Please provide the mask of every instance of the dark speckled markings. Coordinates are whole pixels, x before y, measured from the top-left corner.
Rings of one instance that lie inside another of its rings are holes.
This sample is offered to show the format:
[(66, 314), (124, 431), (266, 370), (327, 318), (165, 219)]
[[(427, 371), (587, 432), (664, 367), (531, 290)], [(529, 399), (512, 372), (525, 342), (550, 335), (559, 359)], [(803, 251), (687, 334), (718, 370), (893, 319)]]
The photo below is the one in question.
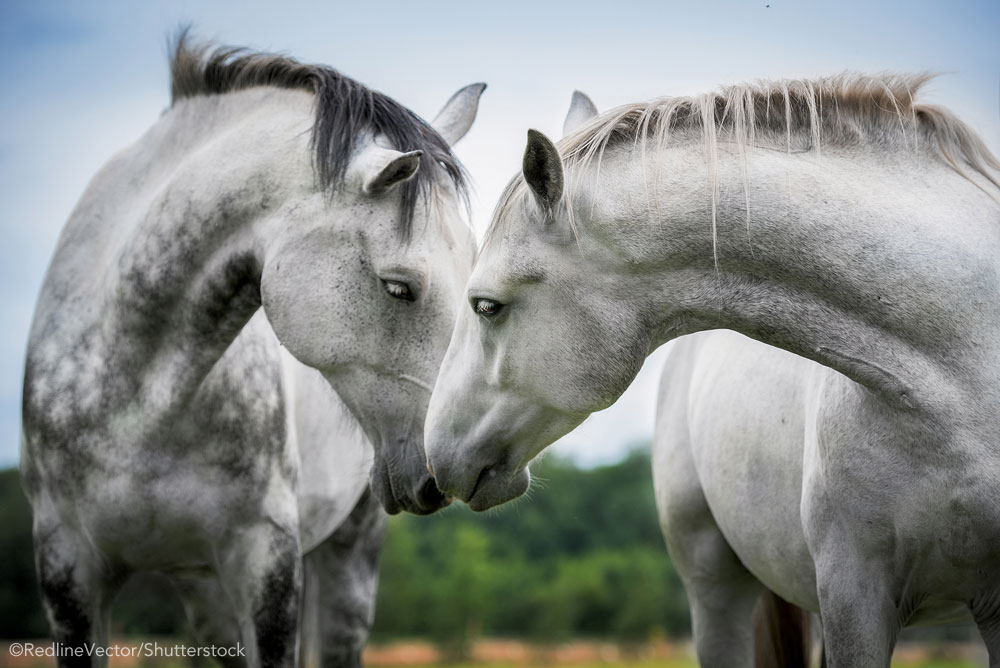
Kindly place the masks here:
[(298, 607), (301, 588), (301, 560), (296, 537), (275, 531), (269, 550), (272, 557), (271, 568), (262, 580), (263, 587), (254, 605), (254, 624), (257, 632), (258, 648), (261, 664), (267, 666), (289, 665), (294, 664), (298, 623)]
[[(72, 564), (54, 564), (50, 555), (43, 552), (37, 555), (37, 568), (42, 596), (48, 603), (48, 613), (55, 640), (70, 648), (82, 648), (90, 639), (91, 626), (94, 622), (92, 612), (87, 609), (89, 601), (75, 578)], [(69, 659), (60, 661), (60, 665), (88, 665), (88, 661)]]

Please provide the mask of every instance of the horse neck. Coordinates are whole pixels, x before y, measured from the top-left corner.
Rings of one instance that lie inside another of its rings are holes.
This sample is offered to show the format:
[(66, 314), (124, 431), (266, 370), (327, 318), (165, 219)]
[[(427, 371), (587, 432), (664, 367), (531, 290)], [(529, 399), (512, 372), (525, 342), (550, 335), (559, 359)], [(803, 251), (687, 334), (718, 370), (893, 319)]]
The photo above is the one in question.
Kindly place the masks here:
[(832, 150), (791, 155), (775, 151), (757, 150), (745, 164), (737, 155), (719, 157), (716, 243), (713, 248), (711, 199), (702, 146), (664, 151), (649, 162), (653, 207), (640, 195), (634, 216), (651, 220), (627, 246), (650, 249), (651, 257), (642, 258), (660, 283), (657, 336), (660, 342), (692, 330), (728, 328), (832, 367), (871, 390), (891, 406), (905, 410), (917, 409), (940, 415), (953, 414), (955, 405), (980, 408), (993, 419), (1000, 383), (1000, 289), (996, 278), (1000, 253), (1000, 205), (983, 191), (992, 187), (982, 179), (975, 185), (927, 153)]
[(152, 402), (151, 411), (184, 405), (260, 305), (259, 291), (262, 250), (269, 243), (262, 231), (274, 228), (264, 222), (278, 215), (298, 196), (314, 187), (307, 145), (311, 97), (303, 93), (266, 89), (255, 89), (234, 94), (186, 100), (175, 106), (143, 142), (140, 153), (165, 174), (142, 185), (136, 224), (121, 235), (115, 260), (109, 267), (104, 340), (115, 349), (116, 366), (128, 369), (138, 386), (130, 390), (142, 400)]

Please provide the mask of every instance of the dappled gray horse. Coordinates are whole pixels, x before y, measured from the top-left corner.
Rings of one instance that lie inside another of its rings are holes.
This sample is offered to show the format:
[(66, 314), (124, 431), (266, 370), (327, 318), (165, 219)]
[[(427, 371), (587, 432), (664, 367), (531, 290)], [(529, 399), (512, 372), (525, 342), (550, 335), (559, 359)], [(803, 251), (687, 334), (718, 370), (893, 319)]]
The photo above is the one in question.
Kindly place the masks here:
[(586, 123), (556, 146), (540, 133), (530, 130), (522, 170), (503, 195), (465, 293), (465, 301), (428, 410), (424, 444), (440, 488), (480, 510), (522, 494), (530, 484), (526, 465), (544, 447), (620, 397), (650, 352), (668, 340), (703, 330), (731, 329), (785, 351), (771, 351), (731, 334), (709, 334), (681, 344), (664, 387), (655, 461), (658, 499), (668, 543), (691, 596), (696, 646), (703, 666), (752, 666), (750, 610), (763, 586), (821, 615), (826, 656), (831, 668), (887, 667), (900, 626), (972, 614), (986, 642), (992, 666), (1000, 666), (1000, 167), (978, 137), (949, 111), (912, 101), (924, 77), (847, 77), (734, 86), (720, 92), (620, 106)]
[[(454, 321), (456, 304), (472, 261), (475, 242), (463, 217), (464, 175), (448, 144), (467, 130), (481, 85), (455, 96), (439, 117), (440, 134), (400, 104), (330, 69), (275, 56), (191, 47), (181, 38), (172, 61), (172, 106), (139, 141), (116, 156), (95, 176), (63, 231), (39, 298), (28, 344), (23, 393), (22, 474), (34, 514), (35, 564), (55, 639), (72, 648), (107, 639), (109, 605), (122, 582), (135, 570), (160, 571), (170, 576), (193, 607), (203, 595), (226, 601), (251, 665), (290, 665), (295, 658), (303, 547), (340, 523), (318, 530), (303, 524), (305, 517), (325, 516), (299, 506), (301, 484), (318, 471), (353, 480), (359, 491), (370, 465), (372, 491), (388, 511), (432, 512), (447, 502), (426, 472), (421, 431), (429, 394)], [(340, 398), (372, 445), (372, 454), (327, 451), (326, 468), (311, 470), (309, 454), (336, 447)], [(92, 662), (64, 657), (60, 664)]]

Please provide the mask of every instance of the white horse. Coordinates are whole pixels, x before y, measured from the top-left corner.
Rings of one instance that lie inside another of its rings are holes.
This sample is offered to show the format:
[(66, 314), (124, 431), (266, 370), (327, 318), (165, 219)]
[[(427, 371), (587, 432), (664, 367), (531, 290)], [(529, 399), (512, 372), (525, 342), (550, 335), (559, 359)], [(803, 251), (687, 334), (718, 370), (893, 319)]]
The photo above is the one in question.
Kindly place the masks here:
[(730, 329), (819, 363), (805, 362), (725, 333), (680, 345), (664, 393), (656, 462), (659, 498), (671, 547), (692, 595), (696, 639), (702, 666), (751, 666), (749, 610), (762, 584), (822, 617), (825, 653), (830, 667), (887, 667), (901, 625), (951, 618), (963, 610), (976, 620), (996, 667), (1000, 660), (1000, 165), (974, 133), (947, 111), (912, 101), (924, 77), (850, 77), (730, 87), (721, 92), (622, 106), (589, 122), (556, 147), (539, 132), (530, 131), (522, 170), (501, 199), (465, 295), (469, 307), (461, 313), (428, 410), (424, 443), (440, 489), (482, 510), (523, 493), (530, 481), (525, 466), (542, 448), (621, 395), (650, 351), (672, 338), (702, 330)]
[[(463, 214), (464, 175), (449, 147), (471, 125), (481, 84), (454, 95), (432, 128), (400, 104), (330, 69), (281, 57), (224, 49), (190, 48), (182, 37), (172, 60), (172, 105), (141, 140), (112, 159), (94, 178), (64, 229), (43, 286), (29, 338), (23, 390), (22, 476), (33, 510), (37, 571), (54, 638), (72, 651), (107, 641), (108, 609), (118, 587), (135, 570), (161, 571), (172, 577), (192, 611), (223, 601), (243, 646), (247, 665), (290, 665), (295, 659), (303, 551), (321, 542), (349, 513), (354, 502), (330, 504), (360, 494), (370, 465), (372, 490), (388, 511), (431, 512), (448, 503), (426, 472), (421, 430), (431, 387), (454, 322), (456, 299), (471, 267), (475, 242)], [(344, 436), (340, 398), (363, 432)], [(93, 663), (89, 652), (59, 657), (60, 665)]]

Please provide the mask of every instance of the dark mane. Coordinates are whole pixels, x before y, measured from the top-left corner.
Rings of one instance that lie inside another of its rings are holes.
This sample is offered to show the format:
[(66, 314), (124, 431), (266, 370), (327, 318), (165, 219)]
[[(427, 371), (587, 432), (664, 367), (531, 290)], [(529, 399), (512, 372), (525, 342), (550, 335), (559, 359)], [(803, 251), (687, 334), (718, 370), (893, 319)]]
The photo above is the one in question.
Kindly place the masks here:
[(445, 140), (427, 123), (410, 110), (384, 94), (374, 91), (326, 66), (305, 64), (281, 55), (249, 52), (242, 48), (190, 43), (187, 30), (183, 30), (175, 40), (170, 61), (171, 81), (171, 103), (196, 96), (220, 94), (258, 86), (269, 86), (310, 91), (316, 95), (315, 118), (312, 133), (315, 166), (322, 186), (332, 192), (342, 180), (359, 136), (366, 130), (385, 137), (399, 151), (422, 150), (421, 168), (413, 178), (403, 184), (400, 217), (401, 234), (405, 240), (409, 238), (417, 200), (422, 196), (429, 197), (438, 172), (442, 169), (468, 207), (468, 189), (465, 172)]

